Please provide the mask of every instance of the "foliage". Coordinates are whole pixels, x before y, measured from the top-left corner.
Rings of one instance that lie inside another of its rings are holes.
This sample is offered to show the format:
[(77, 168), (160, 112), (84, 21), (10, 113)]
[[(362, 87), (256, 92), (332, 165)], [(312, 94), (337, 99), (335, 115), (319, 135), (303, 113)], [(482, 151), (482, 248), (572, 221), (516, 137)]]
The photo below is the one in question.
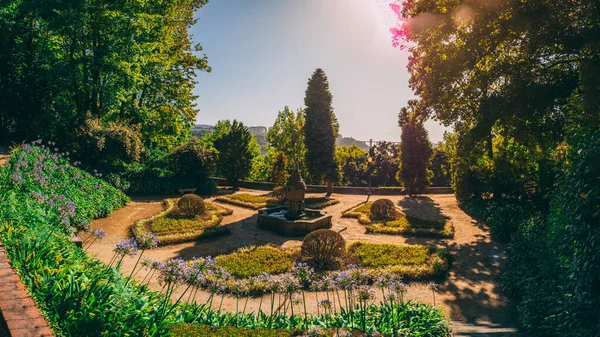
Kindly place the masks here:
[(132, 231), (136, 239), (141, 242), (143, 237), (153, 234), (159, 239), (159, 245), (165, 245), (197, 240), (197, 239), (230, 234), (229, 228), (219, 226), (224, 216), (233, 214), (232, 210), (214, 204), (209, 202), (204, 202), (205, 206), (205, 212), (200, 216), (193, 219), (185, 218), (181, 218), (180, 213), (175, 206), (176, 204), (174, 199), (165, 199), (164, 203), (165, 209), (159, 213), (149, 218), (141, 219), (132, 225)]
[(274, 162), (276, 154), (272, 148), (269, 148), (266, 154), (257, 156), (253, 158), (251, 170), (247, 179), (253, 181), (258, 181), (267, 182), (271, 181), (271, 167)]
[(303, 164), (306, 152), (303, 129), (305, 124), (304, 110), (300, 109), (295, 113), (285, 106), (283, 110), (279, 111), (276, 119), (272, 127), (267, 132), (267, 139), (270, 147), (274, 149), (277, 154), (283, 152), (292, 163), (299, 161)]
[(89, 228), (89, 218), (107, 216), (111, 211), (125, 203), (128, 198), (99, 178), (100, 174), (95, 177), (72, 166), (68, 161), (68, 153), (59, 153), (54, 143), (48, 142), (44, 146), (40, 140), (30, 144), (26, 144), (14, 150), (5, 171), (10, 172), (11, 188), (23, 193), (27, 193), (36, 200), (58, 214), (63, 230), (72, 227), (80, 230)]
[(218, 328), (205, 325), (200, 325), (181, 324), (177, 325), (169, 326), (173, 337), (239, 337), (288, 337), (293, 335), (289, 331), (262, 328), (255, 329), (249, 328), (232, 327)]
[(393, 219), (385, 221), (379, 219), (371, 214), (371, 208), (374, 202), (364, 202), (342, 213), (342, 217), (357, 218), (360, 224), (365, 225), (366, 233), (372, 233), (396, 235), (401, 235), (403, 234), (421, 236), (444, 237), (454, 237), (454, 227), (452, 223), (448, 221), (438, 221), (410, 216), (396, 209), (395, 215)]
[(218, 152), (218, 164), (219, 170), (228, 181), (232, 184), (237, 189), (239, 181), (246, 178), (250, 172), (253, 159), (261, 153), (253, 136), (244, 125), (236, 120), (232, 123), (227, 120), (219, 122), (226, 126), (224, 132), (215, 136), (213, 145)]
[(285, 186), (289, 178), (289, 175), (287, 167), (288, 165), (288, 161), (285, 153), (281, 152), (276, 156), (271, 169), (270, 175), (271, 177), (271, 181), (277, 186)]
[(325, 269), (333, 267), (345, 255), (345, 241), (341, 235), (333, 230), (325, 229), (321, 229), (310, 232), (305, 238), (301, 247), (301, 253), (303, 258), (311, 262), (319, 269)]
[(156, 194), (173, 193), (185, 188), (196, 188), (196, 194), (211, 195), (216, 191), (216, 187), (209, 177), (215, 170), (215, 155), (213, 151), (203, 145), (196, 138), (192, 140), (167, 152), (161, 151), (154, 151), (144, 163), (123, 164), (118, 169), (119, 173), (109, 175), (110, 180), (127, 193), (136, 194)]
[[(0, 56), (3, 66), (0, 72), (0, 116), (0, 136), (2, 142), (17, 142), (38, 137), (60, 139), (60, 147), (74, 149), (82, 140), (75, 131), (84, 125), (87, 113), (99, 120), (106, 143), (104, 153), (125, 161), (130, 159), (120, 151), (133, 144), (137, 149), (137, 134), (132, 138), (128, 128), (139, 128), (139, 135), (146, 148), (169, 147), (185, 139), (198, 112), (193, 102), (196, 97), (193, 93), (196, 71), (210, 71), (206, 57), (199, 53), (201, 47), (193, 43), (188, 30), (196, 21), (194, 12), (206, 3), (202, 0), (176, 2), (160, 1), (149, 3), (101, 1), (76, 1), (40, 4), (36, 1), (27, 0), (4, 5), (0, 16), (1, 44)], [(96, 164), (82, 153), (75, 153), (78, 159)], [(94, 156), (104, 161), (106, 157)]]
[(408, 108), (403, 108), (399, 114), (399, 125), (402, 131), (401, 135), (400, 156), (400, 168), (397, 175), (398, 179), (407, 190), (409, 195), (423, 192), (430, 183), (430, 177), (433, 173), (429, 169), (433, 152), (424, 123), (423, 115), (420, 115)]
[[(263, 208), (280, 206), (281, 202), (278, 197), (271, 197), (267, 195), (256, 195), (245, 193), (236, 193), (229, 195), (219, 196), (214, 199), (217, 201), (227, 203), (238, 206), (257, 210)], [(305, 204), (307, 208), (321, 209), (341, 202), (338, 199), (330, 198), (329, 199), (322, 197), (305, 197)]]
[(327, 77), (324, 71), (318, 67), (309, 79), (304, 101), (306, 108), (304, 112), (305, 119), (304, 132), (304, 142), (306, 146), (306, 154), (305, 159), (311, 182), (318, 183), (325, 178), (330, 189), (331, 184), (339, 180), (339, 175), (338, 168), (335, 161), (335, 141), (339, 128), (332, 106), (332, 96), (329, 90), (329, 85)]
[(446, 187), (451, 185), (451, 179), (449, 169), (448, 155), (445, 151), (445, 147), (442, 141), (433, 148), (433, 155), (429, 169), (432, 171), (431, 186), (436, 187)]
[(200, 197), (194, 194), (186, 194), (180, 198), (177, 203), (178, 209), (183, 214), (188, 218), (194, 218), (197, 216), (202, 215), (205, 211), (205, 205), (204, 200)]
[(277, 248), (269, 246), (251, 246), (242, 248), (235, 252), (225, 255), (221, 255), (216, 258), (217, 265), (229, 272), (235, 277), (246, 278), (253, 276), (257, 276), (263, 273), (278, 274), (292, 270), (292, 261), (289, 253)]
[(368, 173), (372, 178), (372, 186), (397, 186), (398, 184), (396, 177), (399, 167), (400, 148), (398, 144), (384, 141), (381, 141), (376, 143), (370, 151), (369, 155), (372, 159), (372, 163), (370, 166), (370, 172)]
[(392, 200), (386, 199), (380, 199), (373, 201), (370, 208), (370, 212), (375, 219), (383, 220), (385, 223), (387, 220), (391, 220), (395, 218), (397, 213), (395, 205)]
[(341, 180), (342, 185), (361, 186), (366, 186), (368, 183), (368, 170), (367, 153), (365, 152), (355, 145), (350, 146), (336, 146), (335, 151), (335, 158), (341, 173), (342, 182)]
[(405, 280), (415, 280), (433, 277), (444, 277), (448, 271), (449, 267), (447, 252), (436, 248), (429, 248), (419, 245), (402, 245), (386, 244), (357, 241), (348, 245), (347, 249), (349, 254), (356, 256), (361, 266), (368, 268), (370, 273), (374, 275), (379, 275), (394, 274), (400, 276)]

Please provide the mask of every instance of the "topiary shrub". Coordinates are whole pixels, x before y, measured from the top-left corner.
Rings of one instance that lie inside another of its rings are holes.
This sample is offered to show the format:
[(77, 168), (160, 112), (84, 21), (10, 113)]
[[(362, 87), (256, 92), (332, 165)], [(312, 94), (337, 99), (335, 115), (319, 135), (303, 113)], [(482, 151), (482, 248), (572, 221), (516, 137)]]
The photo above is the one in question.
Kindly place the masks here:
[(184, 215), (189, 218), (193, 218), (204, 213), (206, 207), (205, 206), (204, 200), (200, 197), (194, 194), (186, 194), (180, 198), (177, 205), (180, 212)]
[(332, 230), (326, 229), (321, 229), (312, 232), (307, 235), (304, 240), (301, 247), (301, 256), (314, 264), (315, 268), (320, 269), (326, 269), (334, 266), (345, 256), (345, 240), (340, 234)]
[(374, 201), (370, 209), (371, 212), (375, 218), (385, 220), (390, 220), (394, 218), (396, 214), (396, 209), (394, 204), (391, 200), (387, 199), (379, 199)]

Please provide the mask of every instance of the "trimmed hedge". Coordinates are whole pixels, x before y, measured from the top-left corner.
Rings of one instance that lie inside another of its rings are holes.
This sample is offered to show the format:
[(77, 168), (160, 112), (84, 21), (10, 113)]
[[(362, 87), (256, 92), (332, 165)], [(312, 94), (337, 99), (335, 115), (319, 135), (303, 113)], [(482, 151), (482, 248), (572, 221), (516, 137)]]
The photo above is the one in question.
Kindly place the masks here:
[(176, 211), (176, 199), (164, 199), (165, 209), (159, 213), (149, 218), (139, 220), (131, 226), (132, 232), (138, 241), (142, 241), (142, 237), (151, 232), (158, 236), (159, 240), (159, 245), (164, 245), (192, 241), (204, 238), (229, 234), (230, 230), (228, 228), (219, 226), (224, 216), (232, 214), (233, 210), (205, 201), (205, 213), (195, 219), (175, 218), (168, 217)]
[(289, 251), (284, 251), (278, 248), (267, 246), (252, 246), (239, 249), (233, 253), (222, 255), (216, 257), (217, 266), (221, 267), (232, 274), (237, 277), (244, 278), (253, 276), (257, 276), (263, 273), (276, 274), (283, 273), (291, 270), (292, 266), (292, 259)]
[(379, 234), (400, 235), (405, 234), (409, 235), (435, 237), (454, 237), (454, 225), (448, 221), (437, 221), (420, 218), (408, 215), (398, 210), (394, 218), (385, 222), (373, 216), (371, 212), (371, 206), (374, 202), (364, 202), (342, 213), (342, 217), (351, 218), (357, 218), (360, 224), (364, 225), (367, 233)]
[[(255, 210), (261, 209), (267, 207), (275, 207), (283, 205), (277, 198), (263, 195), (254, 195), (246, 193), (237, 193), (235, 194), (215, 197), (216, 202), (217, 201)], [(339, 199), (327, 199), (323, 197), (309, 197), (305, 198), (305, 208), (321, 209), (339, 203)]]

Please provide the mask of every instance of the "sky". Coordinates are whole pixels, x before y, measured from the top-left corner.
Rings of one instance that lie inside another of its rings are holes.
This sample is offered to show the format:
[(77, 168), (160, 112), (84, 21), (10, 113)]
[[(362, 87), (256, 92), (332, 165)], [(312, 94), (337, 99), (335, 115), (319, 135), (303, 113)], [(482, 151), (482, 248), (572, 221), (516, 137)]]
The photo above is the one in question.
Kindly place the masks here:
[[(190, 29), (194, 41), (202, 45), (212, 69), (211, 73), (200, 72), (197, 76), (198, 83), (195, 90), (199, 112), (197, 122), (201, 124), (213, 124), (222, 119), (238, 119), (248, 126), (272, 126), (278, 112), (287, 105), (294, 110), (302, 107), (308, 79), (316, 68), (322, 68), (328, 76), (334, 111), (339, 121), (341, 135), (362, 140), (376, 140), (399, 141), (400, 131), (397, 122), (398, 111), (414, 96), (408, 85), (409, 75), (407, 71), (408, 53), (392, 46), (389, 28), (395, 25), (396, 18), (389, 6), (390, 0), (212, 0), (195, 13), (198, 23)], [(427, 121), (426, 126), (432, 143), (442, 140), (445, 128), (433, 121)]]

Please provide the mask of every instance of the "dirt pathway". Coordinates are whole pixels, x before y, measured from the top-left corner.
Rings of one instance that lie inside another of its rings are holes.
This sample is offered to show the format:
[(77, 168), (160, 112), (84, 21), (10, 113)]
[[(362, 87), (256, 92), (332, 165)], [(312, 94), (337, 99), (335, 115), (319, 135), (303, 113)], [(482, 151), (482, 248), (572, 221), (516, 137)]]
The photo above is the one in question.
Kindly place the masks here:
[[(455, 224), (455, 237), (451, 239), (436, 239), (381, 235), (369, 235), (364, 233), (364, 228), (354, 219), (340, 218), (343, 211), (365, 200), (364, 195), (344, 195), (339, 197), (340, 203), (327, 208), (327, 212), (333, 215), (333, 222), (347, 227), (341, 234), (348, 240), (366, 240), (385, 243), (411, 243), (447, 247), (453, 262), (449, 275), (440, 285), (436, 297), (436, 304), (443, 308), (451, 320), (461, 322), (454, 325), (460, 336), (513, 336), (512, 329), (502, 330), (502, 326), (511, 324), (507, 312), (507, 300), (501, 295), (498, 279), (502, 261), (501, 253), (502, 247), (491, 241), (488, 230), (460, 210), (453, 195), (430, 195), (412, 199), (404, 196), (387, 196), (407, 213), (434, 219), (447, 218)], [(286, 247), (301, 246), (302, 237), (291, 238), (256, 229), (256, 211), (228, 205), (234, 211), (233, 215), (224, 218), (222, 225), (230, 227), (232, 234), (227, 236), (168, 246), (145, 252), (145, 256), (162, 261), (176, 257), (189, 259), (193, 257), (222, 254), (250, 244), (274, 243)], [(154, 215), (162, 209), (162, 198), (135, 199), (106, 218), (95, 220), (91, 227), (102, 229), (108, 234), (104, 241), (95, 243), (89, 249), (90, 254), (94, 255), (107, 264), (112, 257), (114, 244), (130, 235), (130, 225), (139, 219)], [(432, 294), (423, 283), (409, 284), (407, 298), (427, 303), (433, 303)], [(314, 293), (307, 295), (308, 311), (316, 313), (316, 297)], [(122, 273), (128, 275), (136, 260), (125, 258)], [(258, 310), (261, 300), (252, 298), (247, 305), (247, 311)], [(235, 299), (226, 297), (222, 309), (235, 310)], [(207, 293), (199, 292), (194, 300), (204, 303), (209, 298)], [(154, 279), (149, 285), (156, 290), (162, 289)], [(145, 271), (137, 273), (136, 278), (144, 278)]]

